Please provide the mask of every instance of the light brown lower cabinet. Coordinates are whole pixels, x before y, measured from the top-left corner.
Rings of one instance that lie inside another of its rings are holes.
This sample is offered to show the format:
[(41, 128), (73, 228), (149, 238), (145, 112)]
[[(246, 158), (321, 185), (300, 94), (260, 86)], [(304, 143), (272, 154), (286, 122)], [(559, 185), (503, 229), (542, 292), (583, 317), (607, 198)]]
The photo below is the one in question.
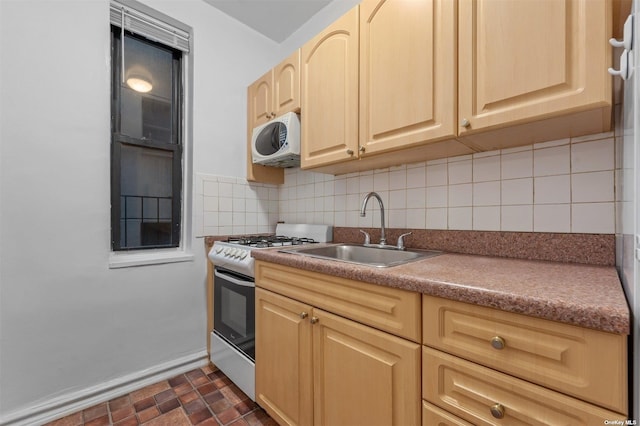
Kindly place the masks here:
[(412, 292), (256, 260), (256, 401), (281, 425), (400, 425), (444, 426), (519, 425), (602, 425), (605, 421), (627, 420), (627, 362), (626, 337)]
[(420, 374), (420, 345), (267, 290), (256, 288), (256, 400), (281, 425), (382, 425), (419, 425), (421, 421), (420, 402), (421, 397)]
[(422, 426), (473, 426), (473, 425), (423, 400), (422, 413)]
[(605, 424), (606, 420), (625, 420), (626, 416), (565, 395), (427, 347), (423, 346), (422, 362), (423, 388), (423, 397), (428, 401), (464, 420), (476, 425), (577, 425), (592, 426)]

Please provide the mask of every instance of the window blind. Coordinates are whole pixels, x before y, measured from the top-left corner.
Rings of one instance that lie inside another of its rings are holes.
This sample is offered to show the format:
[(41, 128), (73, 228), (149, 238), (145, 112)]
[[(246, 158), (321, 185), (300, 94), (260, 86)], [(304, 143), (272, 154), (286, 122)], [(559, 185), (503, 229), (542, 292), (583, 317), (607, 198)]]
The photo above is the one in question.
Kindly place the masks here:
[(111, 24), (120, 28), (124, 25), (124, 29), (155, 41), (185, 52), (189, 52), (189, 33), (175, 27), (163, 21), (149, 15), (116, 2), (111, 2), (110, 9), (110, 20)]

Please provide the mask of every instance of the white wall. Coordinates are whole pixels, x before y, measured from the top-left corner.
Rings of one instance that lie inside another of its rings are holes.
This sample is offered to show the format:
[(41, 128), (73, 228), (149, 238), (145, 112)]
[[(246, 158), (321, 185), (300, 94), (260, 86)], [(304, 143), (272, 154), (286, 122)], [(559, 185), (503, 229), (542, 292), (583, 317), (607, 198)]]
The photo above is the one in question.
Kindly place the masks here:
[[(110, 225), (109, 205), (110, 71), (109, 1), (105, 0), (14, 1), (0, 0), (0, 206), (0, 423), (47, 406), (52, 401), (64, 402), (66, 397), (123, 379), (134, 378), (181, 360), (202, 357), (206, 344), (205, 257), (202, 239), (191, 239), (195, 261), (162, 265), (117, 269), (108, 269)], [(148, 5), (194, 28), (193, 141), (194, 171), (244, 177), (245, 154), (246, 86), (274, 60), (278, 46), (199, 0), (147, 0)]]

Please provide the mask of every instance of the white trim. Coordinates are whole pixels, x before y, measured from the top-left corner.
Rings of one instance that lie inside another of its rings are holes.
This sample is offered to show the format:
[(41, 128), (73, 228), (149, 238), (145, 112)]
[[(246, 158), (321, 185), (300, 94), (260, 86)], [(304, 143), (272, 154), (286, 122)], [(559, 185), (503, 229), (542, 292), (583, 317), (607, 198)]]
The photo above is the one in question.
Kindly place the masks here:
[(187, 252), (181, 249), (169, 250), (155, 250), (145, 251), (123, 252), (110, 252), (109, 259), (109, 269), (123, 268), (137, 266), (164, 264), (182, 262), (190, 262), (194, 261), (195, 257), (191, 252)]
[(208, 362), (208, 356), (206, 351), (201, 351), (168, 362), (90, 387), (53, 398), (10, 413), (0, 418), (0, 426), (15, 426), (40, 425), (123, 395), (152, 384), (165, 380), (194, 369), (206, 366)]

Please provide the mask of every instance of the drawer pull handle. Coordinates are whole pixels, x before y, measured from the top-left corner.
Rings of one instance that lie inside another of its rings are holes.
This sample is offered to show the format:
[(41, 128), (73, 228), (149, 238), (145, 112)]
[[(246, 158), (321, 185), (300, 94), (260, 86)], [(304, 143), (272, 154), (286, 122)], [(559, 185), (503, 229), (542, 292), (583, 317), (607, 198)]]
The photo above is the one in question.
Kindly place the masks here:
[(303, 319), (307, 318), (308, 317), (308, 313), (305, 312), (301, 312), (299, 315), (300, 318)]
[(318, 318), (314, 316), (310, 319), (311, 324), (317, 324), (315, 323), (319, 322), (319, 318)]
[(497, 419), (500, 419), (504, 418), (505, 410), (501, 403), (497, 403), (492, 406), (491, 405), (490, 411), (493, 417)]
[(491, 343), (492, 347), (498, 350), (500, 350), (504, 348), (505, 346), (505, 340), (499, 336), (496, 336), (491, 339)]

